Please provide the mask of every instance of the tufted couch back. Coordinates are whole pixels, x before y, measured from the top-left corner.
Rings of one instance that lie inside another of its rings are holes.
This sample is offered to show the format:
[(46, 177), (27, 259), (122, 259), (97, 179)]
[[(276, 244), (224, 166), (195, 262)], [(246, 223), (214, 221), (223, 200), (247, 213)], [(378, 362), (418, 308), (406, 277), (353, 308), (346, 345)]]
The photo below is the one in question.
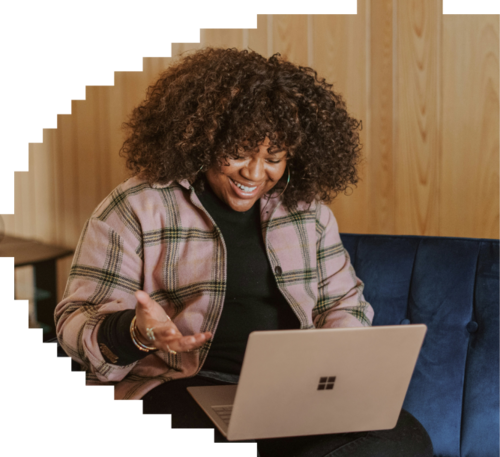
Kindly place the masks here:
[(436, 457), (499, 457), (499, 240), (433, 237), (341, 234), (342, 241), (350, 256), (357, 275), (365, 284), (365, 296), (375, 310), (374, 325), (395, 325), (413, 323), (426, 323), (428, 330), (403, 407), (414, 415), (424, 425), (432, 440)]
[(374, 325), (393, 325), (415, 323), (426, 323), (428, 330), (403, 407), (413, 414), (425, 427), (432, 439), (435, 456), (486, 457), (499, 455), (499, 240), (433, 237), (341, 234), (342, 241), (350, 256), (357, 275), (365, 284), (365, 297), (375, 309)]

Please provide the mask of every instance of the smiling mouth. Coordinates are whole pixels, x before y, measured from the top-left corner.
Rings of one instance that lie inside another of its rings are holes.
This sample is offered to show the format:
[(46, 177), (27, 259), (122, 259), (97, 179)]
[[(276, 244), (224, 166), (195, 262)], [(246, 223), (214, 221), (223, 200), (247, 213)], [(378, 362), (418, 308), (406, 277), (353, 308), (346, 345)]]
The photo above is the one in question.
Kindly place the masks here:
[(236, 186), (244, 192), (250, 193), (254, 191), (258, 186), (251, 187), (245, 186), (242, 184), (230, 178), (233, 183)]
[[(240, 188), (241, 184), (239, 183), (238, 183), (228, 176), (230, 183), (231, 181), (231, 186), (236, 194), (239, 198), (254, 198), (258, 191), (259, 191), (260, 185), (252, 187), (250, 187), (250, 191)], [(248, 187), (244, 186), (247, 189), (249, 189)]]

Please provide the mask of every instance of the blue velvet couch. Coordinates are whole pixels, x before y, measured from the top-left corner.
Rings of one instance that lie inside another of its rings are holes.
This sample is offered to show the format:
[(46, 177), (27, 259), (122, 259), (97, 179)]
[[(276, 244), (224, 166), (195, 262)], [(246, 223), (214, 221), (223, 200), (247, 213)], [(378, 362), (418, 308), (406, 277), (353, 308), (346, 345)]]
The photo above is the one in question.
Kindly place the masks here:
[[(365, 282), (365, 296), (375, 310), (374, 325), (395, 325), (415, 323), (426, 323), (428, 329), (403, 407), (414, 415), (424, 425), (432, 440), (436, 457), (499, 457), (499, 240), (431, 237), (341, 234), (342, 242), (349, 253), (357, 275)], [(73, 370), (79, 370), (77, 364), (73, 362)], [(65, 356), (64, 352), (59, 348), (60, 356)]]

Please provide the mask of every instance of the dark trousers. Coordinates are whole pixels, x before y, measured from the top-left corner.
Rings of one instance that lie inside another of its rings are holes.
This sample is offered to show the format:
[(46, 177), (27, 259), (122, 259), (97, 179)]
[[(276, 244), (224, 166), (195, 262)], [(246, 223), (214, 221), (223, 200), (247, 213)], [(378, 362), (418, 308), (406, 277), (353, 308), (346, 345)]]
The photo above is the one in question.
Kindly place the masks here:
[[(348, 456), (371, 457), (433, 457), (433, 450), (431, 440), (422, 425), (408, 411), (402, 410), (396, 427), (390, 430), (295, 437), (256, 440), (260, 457), (333, 457)], [(186, 387), (193, 386), (222, 385), (226, 383), (198, 376), (196, 377), (172, 381), (161, 385), (146, 394), (143, 399), (143, 413), (148, 414), (171, 414), (172, 428), (215, 428), (215, 442), (228, 442), (187, 391)]]

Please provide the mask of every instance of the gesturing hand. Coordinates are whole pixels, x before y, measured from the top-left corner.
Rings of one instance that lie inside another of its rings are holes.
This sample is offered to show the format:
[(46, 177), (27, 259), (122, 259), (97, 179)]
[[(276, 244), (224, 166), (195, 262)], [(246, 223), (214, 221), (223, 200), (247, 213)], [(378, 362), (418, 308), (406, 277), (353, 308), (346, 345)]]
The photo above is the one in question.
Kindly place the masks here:
[[(136, 309), (136, 333), (141, 342), (148, 346), (153, 346), (160, 350), (167, 351), (185, 352), (201, 347), (203, 343), (213, 336), (210, 332), (198, 333), (194, 335), (187, 336), (183, 336), (161, 306), (155, 301), (144, 291), (136, 291), (135, 295), (138, 301)], [(153, 328), (155, 340), (151, 341), (147, 336), (147, 328)]]

